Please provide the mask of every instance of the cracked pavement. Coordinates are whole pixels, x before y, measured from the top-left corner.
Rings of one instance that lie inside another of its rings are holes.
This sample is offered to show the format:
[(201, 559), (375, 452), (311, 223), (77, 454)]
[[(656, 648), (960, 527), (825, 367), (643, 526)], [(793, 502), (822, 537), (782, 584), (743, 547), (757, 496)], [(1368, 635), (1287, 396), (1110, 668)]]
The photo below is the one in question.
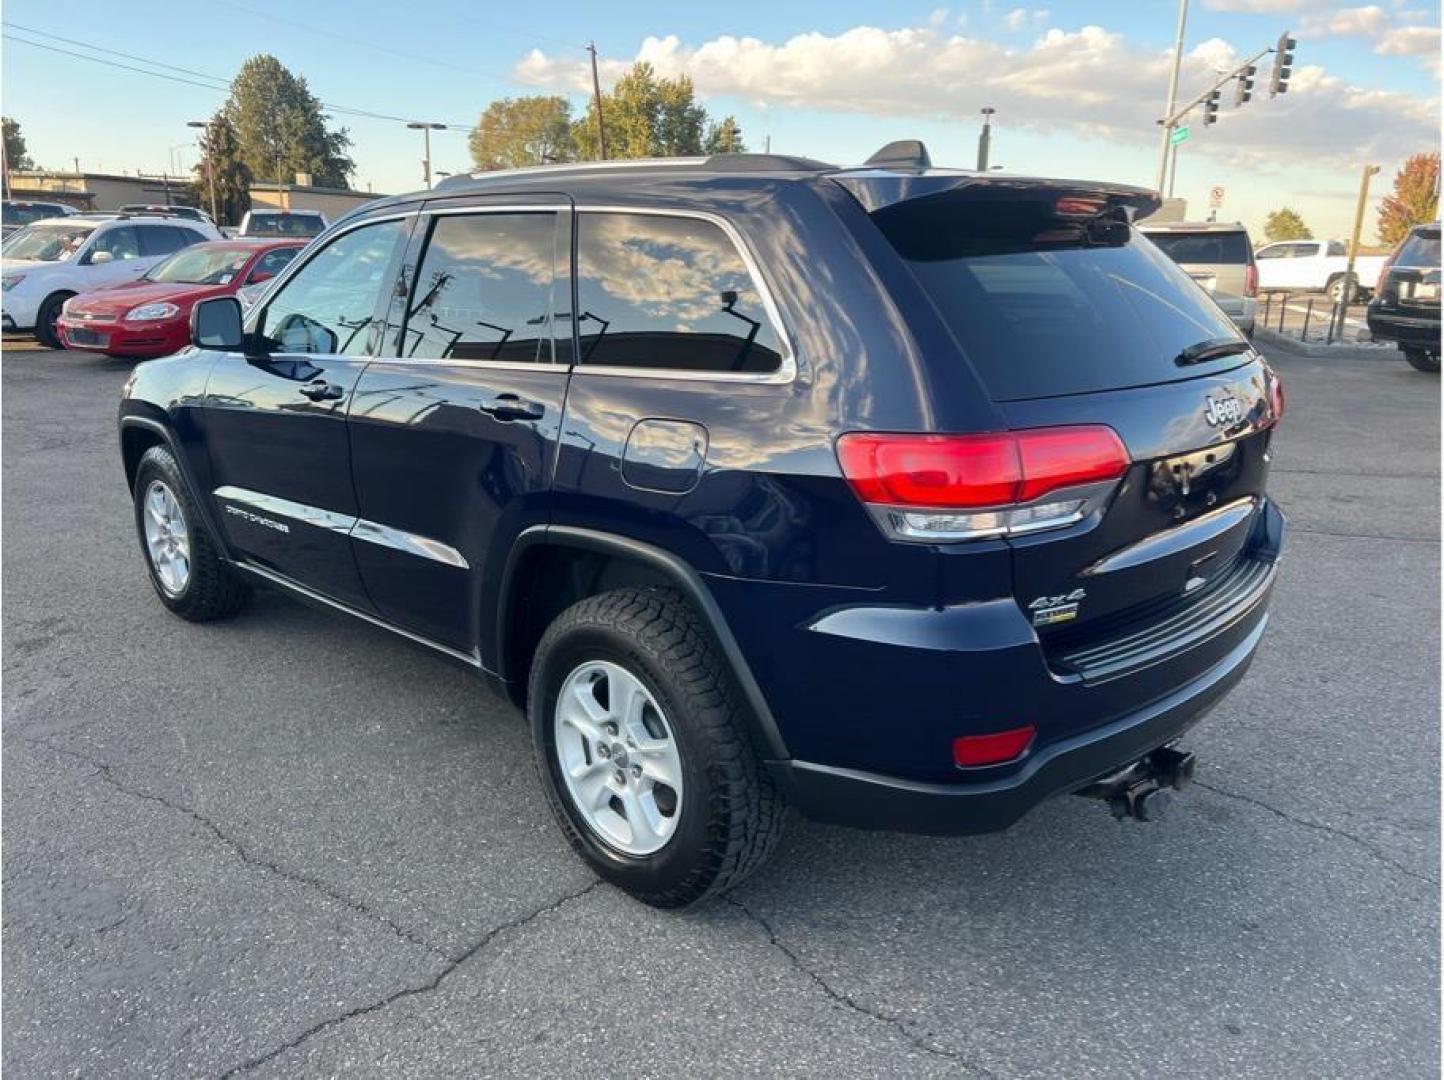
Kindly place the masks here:
[(1396, 361), (1277, 360), (1290, 396), (1272, 484), (1293, 525), (1268, 638), (1247, 680), (1186, 741), (1200, 756), (1200, 782), (1155, 826), (1116, 824), (1100, 806), (1069, 798), (1046, 804), (1004, 835), (951, 839), (861, 833), (793, 820), (775, 861), (733, 895), (684, 913), (652, 912), (592, 878), (553, 827), (537, 789), (521, 718), (454, 667), (378, 630), (265, 593), (236, 621), (196, 628), (169, 616), (153, 598), (137, 550), (112, 422), (127, 364), (9, 347), (3, 361), (4, 660), (3, 1067), (19, 1076), (636, 1075), (954, 1076), (1438, 1076), (1439, 383)]

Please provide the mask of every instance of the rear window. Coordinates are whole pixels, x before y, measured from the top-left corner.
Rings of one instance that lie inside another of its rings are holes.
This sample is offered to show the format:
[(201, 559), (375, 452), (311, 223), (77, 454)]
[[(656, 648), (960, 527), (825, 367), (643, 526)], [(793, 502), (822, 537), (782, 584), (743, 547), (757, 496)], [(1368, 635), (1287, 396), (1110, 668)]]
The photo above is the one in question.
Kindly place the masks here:
[(1243, 354), (1181, 367), (1175, 360), (1183, 351), (1202, 342), (1238, 338), (1237, 329), (1184, 272), (1145, 237), (1120, 219), (1104, 215), (1084, 221), (1052, 217), (1052, 199), (961, 198), (954, 196), (907, 201), (874, 214), (874, 220), (907, 263), (994, 399), (1004, 401), (1085, 393), (1175, 381), (1226, 370), (1248, 360)]
[(320, 215), (283, 213), (257, 213), (253, 212), (247, 224), (244, 235), (252, 237), (272, 236), (279, 237), (309, 237), (318, 235), (325, 229)]
[(4, 222), (11, 224), (23, 225), (46, 219), (65, 215), (65, 209), (54, 204), (37, 203), (28, 205), (6, 204), (3, 211)]
[(1176, 263), (1187, 265), (1247, 265), (1251, 260), (1251, 250), (1245, 232), (1218, 232), (1198, 233), (1176, 232), (1148, 232), (1147, 237)]
[(1441, 250), (1440, 231), (1436, 229), (1431, 230), (1421, 229), (1412, 233), (1404, 242), (1395, 263), (1398, 267), (1415, 268), (1436, 268), (1441, 266)]

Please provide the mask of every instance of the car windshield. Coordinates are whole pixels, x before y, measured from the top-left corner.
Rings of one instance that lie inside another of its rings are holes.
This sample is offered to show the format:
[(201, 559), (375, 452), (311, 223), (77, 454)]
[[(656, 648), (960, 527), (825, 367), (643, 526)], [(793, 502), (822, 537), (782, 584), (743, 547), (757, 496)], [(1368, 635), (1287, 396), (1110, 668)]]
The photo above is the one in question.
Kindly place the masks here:
[(323, 231), (323, 224), (319, 215), (282, 213), (260, 213), (252, 212), (244, 235), (251, 236), (270, 236), (309, 237), (317, 235)]
[(1193, 233), (1177, 231), (1173, 232), (1146, 232), (1147, 237), (1175, 262), (1187, 265), (1247, 265), (1250, 260), (1250, 248), (1244, 232), (1203, 232)]
[(64, 216), (65, 211), (54, 204), (32, 204), (28, 205), (6, 204), (3, 210), (3, 219), (6, 224), (24, 225), (54, 217)]
[(186, 283), (224, 285), (233, 280), (251, 257), (253, 251), (243, 248), (201, 246), (185, 248), (157, 265), (145, 276), (147, 280), (166, 283)]
[(4, 258), (52, 262), (63, 261), (71, 258), (94, 229), (95, 223), (77, 224), (66, 222), (42, 223), (30, 226), (7, 239), (0, 251)]

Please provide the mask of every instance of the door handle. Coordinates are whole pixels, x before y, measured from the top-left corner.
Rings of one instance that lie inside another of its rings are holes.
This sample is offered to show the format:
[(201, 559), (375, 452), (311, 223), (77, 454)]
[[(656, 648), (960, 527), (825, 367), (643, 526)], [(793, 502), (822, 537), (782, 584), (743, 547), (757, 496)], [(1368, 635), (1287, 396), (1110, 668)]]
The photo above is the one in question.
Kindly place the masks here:
[(316, 402), (341, 399), (345, 392), (341, 385), (329, 383), (323, 379), (319, 378), (299, 388), (299, 392), (311, 400)]
[(479, 409), (501, 421), (520, 420), (539, 420), (544, 414), (544, 407), (539, 403), (525, 400), (514, 394), (504, 392), (492, 400), (480, 405)]

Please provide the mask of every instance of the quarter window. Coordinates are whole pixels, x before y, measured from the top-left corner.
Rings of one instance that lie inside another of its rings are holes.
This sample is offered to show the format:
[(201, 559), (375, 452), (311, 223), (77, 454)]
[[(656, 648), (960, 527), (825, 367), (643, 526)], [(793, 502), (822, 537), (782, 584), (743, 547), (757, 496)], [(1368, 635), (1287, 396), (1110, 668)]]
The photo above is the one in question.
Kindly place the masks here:
[(437, 216), (415, 280), (405, 321), (400, 355), (414, 358), (532, 362), (553, 362), (553, 329), (557, 308), (557, 265), (561, 261), (565, 281), (566, 240), (558, 236), (557, 215), (549, 213), (490, 213)]
[(393, 220), (364, 226), (342, 234), (321, 250), (291, 277), (266, 307), (258, 327), (272, 351), (291, 353), (318, 353), (354, 356), (369, 355), (376, 332), (376, 310), (383, 289), (391, 282), (398, 242), (403, 234), (404, 222)]
[(747, 266), (729, 236), (713, 222), (691, 217), (622, 213), (586, 212), (579, 215), (577, 326), (581, 364), (718, 373), (771, 373), (781, 366), (781, 344)]

